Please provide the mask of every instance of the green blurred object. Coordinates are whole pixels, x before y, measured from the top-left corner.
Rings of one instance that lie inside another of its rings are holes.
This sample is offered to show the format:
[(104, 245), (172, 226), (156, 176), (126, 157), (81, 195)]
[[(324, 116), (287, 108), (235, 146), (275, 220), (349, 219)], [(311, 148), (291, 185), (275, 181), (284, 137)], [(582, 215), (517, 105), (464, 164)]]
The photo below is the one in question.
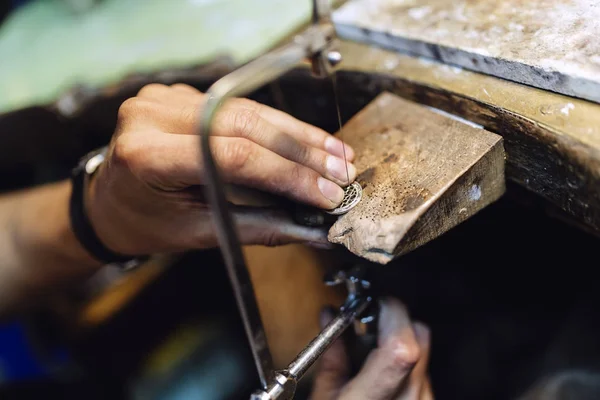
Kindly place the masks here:
[(310, 19), (311, 0), (263, 0), (259, 1), (237, 0), (104, 0), (82, 13), (74, 13), (68, 2), (57, 0), (37, 0), (23, 7), (8, 18), (0, 29), (0, 113), (32, 105), (44, 105), (52, 102), (62, 93), (76, 85), (99, 87), (118, 82), (129, 74), (154, 72), (162, 69), (183, 67), (201, 64), (224, 54), (231, 56), (236, 63), (243, 63), (266, 51)]
[(100, 2), (102, 0), (61, 0), (68, 6), (76, 13), (80, 13), (88, 11)]

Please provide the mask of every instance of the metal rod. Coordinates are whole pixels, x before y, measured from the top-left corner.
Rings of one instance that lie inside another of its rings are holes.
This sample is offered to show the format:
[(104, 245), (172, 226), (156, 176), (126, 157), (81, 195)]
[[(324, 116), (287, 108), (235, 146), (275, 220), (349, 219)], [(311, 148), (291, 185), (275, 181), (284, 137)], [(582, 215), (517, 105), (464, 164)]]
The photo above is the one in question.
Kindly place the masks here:
[(200, 146), (206, 181), (205, 188), (207, 197), (211, 206), (218, 239), (237, 303), (251, 348), (262, 386), (266, 388), (273, 372), (273, 364), (252, 284), (246, 265), (233, 217), (230, 211), (222, 181), (211, 151), (210, 142), (212, 122), (218, 110), (227, 98), (244, 95), (261, 86), (276, 79), (302, 61), (306, 54), (305, 48), (297, 44), (292, 44), (264, 56), (246, 65), (224, 77), (211, 86), (207, 94), (207, 99), (200, 122)]
[(314, 75), (321, 77), (329, 75), (333, 64), (326, 56), (335, 38), (335, 30), (329, 18), (328, 0), (313, 0), (313, 24), (301, 34), (296, 36), (292, 43), (258, 58), (217, 81), (207, 92), (206, 101), (201, 117), (199, 131), (202, 162), (204, 166), (206, 195), (212, 210), (212, 215), (216, 230), (217, 237), (233, 289), (263, 388), (266, 388), (269, 381), (274, 375), (272, 360), (250, 277), (247, 269), (240, 242), (222, 181), (210, 147), (211, 127), (216, 114), (227, 98), (246, 95), (252, 91), (275, 80), (307, 58), (312, 62)]
[(317, 337), (313, 339), (301, 353), (289, 364), (288, 368), (289, 374), (297, 380), (299, 380), (321, 355), (325, 351), (329, 348), (338, 337), (353, 323), (355, 318), (363, 312), (371, 301), (371, 297), (364, 297), (353, 298), (348, 304), (345, 304), (341, 311), (323, 330)]

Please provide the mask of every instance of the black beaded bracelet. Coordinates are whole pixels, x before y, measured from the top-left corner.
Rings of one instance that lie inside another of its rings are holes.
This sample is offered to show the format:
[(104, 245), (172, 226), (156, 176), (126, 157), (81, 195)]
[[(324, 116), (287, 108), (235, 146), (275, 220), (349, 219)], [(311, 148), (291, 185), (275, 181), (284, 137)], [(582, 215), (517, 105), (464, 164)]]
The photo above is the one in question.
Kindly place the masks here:
[(108, 264), (120, 264), (127, 269), (138, 265), (149, 257), (128, 256), (116, 253), (107, 248), (101, 241), (92, 227), (85, 208), (85, 194), (90, 179), (104, 160), (107, 147), (103, 148), (93, 151), (84, 156), (73, 170), (71, 176), (72, 186), (72, 190), (69, 209), (71, 226), (76, 238), (89, 254), (99, 261)]

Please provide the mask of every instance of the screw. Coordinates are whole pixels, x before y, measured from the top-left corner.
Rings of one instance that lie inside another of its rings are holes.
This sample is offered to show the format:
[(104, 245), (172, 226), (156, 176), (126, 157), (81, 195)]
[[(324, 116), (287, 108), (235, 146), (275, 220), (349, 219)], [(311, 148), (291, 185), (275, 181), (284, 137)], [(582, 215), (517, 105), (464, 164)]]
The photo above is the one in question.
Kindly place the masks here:
[(335, 67), (337, 65), (342, 61), (342, 56), (340, 52), (338, 51), (330, 51), (327, 55), (327, 59), (331, 66)]

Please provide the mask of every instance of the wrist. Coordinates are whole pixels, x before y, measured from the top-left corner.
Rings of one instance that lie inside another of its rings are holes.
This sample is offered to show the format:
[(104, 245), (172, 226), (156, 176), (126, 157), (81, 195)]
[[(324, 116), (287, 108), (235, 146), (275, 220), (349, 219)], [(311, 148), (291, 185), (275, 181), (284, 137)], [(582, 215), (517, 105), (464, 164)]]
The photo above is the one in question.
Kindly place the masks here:
[(65, 181), (47, 185), (31, 191), (23, 197), (21, 209), (16, 226), (15, 236), (19, 249), (37, 249), (33, 251), (20, 251), (19, 253), (28, 258), (35, 258), (24, 264), (40, 263), (45, 257), (50, 265), (54, 261), (70, 265), (75, 264), (94, 269), (102, 266), (102, 263), (94, 259), (83, 247), (77, 239), (72, 229), (69, 216), (69, 200), (72, 188), (70, 181)]
[(106, 180), (104, 168), (101, 166), (98, 172), (90, 179), (84, 199), (84, 206), (92, 228), (104, 246), (110, 251), (119, 254), (127, 254), (129, 250), (126, 245), (126, 242), (122, 236), (126, 233), (118, 226), (117, 221), (123, 218), (120, 214), (120, 209), (113, 204), (113, 200), (105, 192), (97, 189), (100, 187), (106, 187)]
[[(92, 152), (84, 157), (73, 171), (71, 180), (73, 186), (70, 203), (70, 214), (71, 226), (76, 237), (85, 250), (95, 259), (106, 264), (119, 264), (123, 267), (128, 268), (139, 264), (145, 257), (127, 255), (127, 251), (123, 251), (117, 244), (123, 243), (122, 238), (123, 233), (115, 222), (120, 220), (119, 216), (114, 214), (120, 210), (118, 207), (111, 207), (111, 197), (106, 195), (107, 190), (98, 190), (98, 182), (101, 178), (99, 174), (104, 171), (103, 167), (107, 149), (103, 148)], [(106, 183), (103, 188), (111, 188)]]
[[(60, 191), (60, 199), (59, 201), (61, 205), (59, 210), (60, 216), (56, 219), (61, 222), (56, 225), (56, 229), (54, 234), (57, 242), (61, 242), (66, 244), (65, 248), (64, 256), (76, 262), (80, 262), (84, 265), (87, 265), (99, 268), (104, 264), (90, 255), (88, 251), (83, 247), (73, 231), (72, 225), (69, 216), (69, 198), (72, 192), (72, 184), (66, 181), (65, 185), (67, 189), (66, 191)], [(48, 241), (52, 242), (51, 237)]]

